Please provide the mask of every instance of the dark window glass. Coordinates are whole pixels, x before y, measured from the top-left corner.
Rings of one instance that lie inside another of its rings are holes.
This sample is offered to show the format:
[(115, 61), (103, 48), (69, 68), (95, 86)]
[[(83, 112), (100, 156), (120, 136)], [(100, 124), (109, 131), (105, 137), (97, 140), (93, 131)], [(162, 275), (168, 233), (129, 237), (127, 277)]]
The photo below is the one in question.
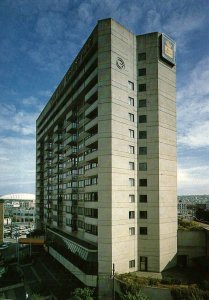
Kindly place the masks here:
[(146, 139), (147, 137), (147, 131), (139, 131), (139, 139)]
[(140, 92), (146, 91), (146, 84), (139, 84), (138, 89), (139, 93)]
[(146, 60), (146, 52), (142, 52), (144, 53), (138, 53), (138, 59), (139, 61), (144, 60)]
[(139, 171), (147, 171), (147, 163), (139, 163)]
[(143, 69), (139, 69), (138, 72), (138, 76), (145, 76), (146, 74), (146, 68), (141, 68)]
[(135, 217), (135, 211), (129, 211), (129, 219), (134, 219)]
[(139, 185), (142, 186), (147, 186), (147, 179), (140, 179), (139, 181)]
[(148, 106), (147, 105), (147, 103), (146, 99), (143, 99), (139, 100), (139, 108), (144, 107)]
[(147, 153), (147, 147), (139, 147), (139, 155), (146, 155)]
[(135, 266), (135, 260), (131, 260), (130, 262), (129, 260), (129, 268), (134, 268)]
[(140, 232), (140, 235), (147, 235), (147, 227), (140, 227), (140, 231), (139, 229)]
[(147, 115), (140, 115), (139, 118), (139, 123), (146, 123), (147, 121)]
[(142, 219), (147, 219), (147, 211), (140, 211), (139, 213), (139, 217)]
[(140, 195), (139, 197), (139, 201), (142, 203), (147, 203), (147, 195)]

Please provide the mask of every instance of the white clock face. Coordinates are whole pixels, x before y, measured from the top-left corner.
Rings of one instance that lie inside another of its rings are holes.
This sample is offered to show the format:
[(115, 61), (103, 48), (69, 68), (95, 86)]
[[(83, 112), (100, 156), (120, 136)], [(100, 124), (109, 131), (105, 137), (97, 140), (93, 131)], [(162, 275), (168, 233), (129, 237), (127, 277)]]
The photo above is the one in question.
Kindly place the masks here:
[(118, 57), (116, 61), (116, 64), (119, 69), (125, 69), (125, 64), (122, 58)]

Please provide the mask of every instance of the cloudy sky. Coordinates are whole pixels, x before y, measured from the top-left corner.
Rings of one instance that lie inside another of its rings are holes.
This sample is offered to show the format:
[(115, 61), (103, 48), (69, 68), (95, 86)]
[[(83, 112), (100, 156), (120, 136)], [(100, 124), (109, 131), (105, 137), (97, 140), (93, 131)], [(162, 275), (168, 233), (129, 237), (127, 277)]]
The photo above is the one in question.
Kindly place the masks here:
[(69, 67), (73, 59), (95, 26), (98, 19), (112, 17), (137, 35), (153, 31), (162, 31), (177, 41), (177, 103), (178, 155), (178, 194), (209, 194), (209, 32), (209, 0), (203, 0), (128, 0), (88, 0), (84, 1), (74, 0), (0, 0), (0, 162), (0, 194), (20, 192), (35, 193), (35, 120), (43, 107)]

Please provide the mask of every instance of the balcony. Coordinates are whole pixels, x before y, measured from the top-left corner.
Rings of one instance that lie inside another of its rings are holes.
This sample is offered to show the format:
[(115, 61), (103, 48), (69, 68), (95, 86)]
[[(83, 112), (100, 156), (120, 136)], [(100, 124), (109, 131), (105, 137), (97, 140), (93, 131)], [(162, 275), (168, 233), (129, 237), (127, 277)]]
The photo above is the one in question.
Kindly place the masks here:
[(67, 163), (66, 161), (63, 167), (65, 170), (69, 170), (70, 169), (74, 166), (74, 162), (72, 161), (68, 161)]
[(55, 154), (60, 153), (64, 152), (63, 151), (63, 147), (64, 149), (63, 145), (57, 144), (54, 148), (54, 152)]
[(63, 139), (63, 135), (61, 134), (56, 134), (53, 141), (55, 143), (61, 143)]
[(90, 88), (90, 90), (85, 96), (85, 102), (91, 103), (92, 102), (96, 99), (97, 99), (98, 87), (97, 83), (91, 90)]
[(75, 132), (77, 129), (77, 124), (75, 123), (70, 123), (66, 128), (66, 132)]
[(50, 152), (46, 152), (44, 156), (44, 159), (47, 160), (48, 160), (52, 159), (52, 153)]
[(85, 131), (88, 132), (94, 131), (98, 131), (98, 119), (97, 117), (95, 118), (89, 122), (85, 125)]
[(66, 120), (69, 121), (75, 121), (77, 119), (77, 115), (76, 114), (74, 111), (70, 111), (66, 116)]
[(63, 172), (63, 166), (59, 165), (56, 165), (54, 169), (54, 174), (58, 174)]
[(66, 156), (68, 157), (72, 157), (77, 155), (77, 147), (73, 147), (69, 149), (66, 151)]
[(93, 147), (97, 146), (98, 140), (98, 134), (95, 134), (89, 137), (85, 140), (85, 146), (89, 148), (93, 148)]
[(39, 158), (41, 155), (41, 151), (39, 150), (37, 150), (36, 153), (37, 158)]
[(47, 151), (51, 151), (52, 149), (52, 143), (46, 143), (44, 146), (44, 150)]
[(52, 169), (53, 167), (52, 163), (50, 162), (51, 163), (47, 162), (44, 164), (45, 169)]
[(64, 142), (64, 146), (69, 145), (76, 145), (77, 143), (77, 135), (72, 135), (68, 137)]
[(98, 184), (96, 185), (90, 185), (85, 187), (85, 193), (96, 192), (98, 192)]
[(95, 163), (98, 159), (98, 150), (94, 150), (96, 151), (91, 152), (87, 154), (86, 153), (85, 160), (86, 161), (93, 161), (91, 162), (95, 161)]
[(92, 73), (91, 71), (91, 73), (85, 81), (85, 86), (87, 86), (92, 80), (93, 79), (96, 77), (97, 77), (98, 71), (96, 67), (93, 71)]
[(85, 117), (89, 118), (93, 118), (97, 116), (98, 114), (98, 101), (97, 101), (95, 102), (91, 105), (91, 106), (86, 109), (85, 113)]
[(98, 168), (96, 167), (94, 168), (92, 168), (85, 171), (85, 175), (91, 177), (89, 176), (94, 176), (98, 175)]
[(54, 129), (54, 133), (56, 133), (60, 132), (61, 128), (60, 124), (59, 124), (55, 126)]
[(36, 168), (36, 172), (39, 173), (40, 173), (44, 170), (43, 169), (42, 165), (38, 165)]
[(41, 143), (39, 142), (37, 142), (37, 149), (40, 149), (41, 147)]

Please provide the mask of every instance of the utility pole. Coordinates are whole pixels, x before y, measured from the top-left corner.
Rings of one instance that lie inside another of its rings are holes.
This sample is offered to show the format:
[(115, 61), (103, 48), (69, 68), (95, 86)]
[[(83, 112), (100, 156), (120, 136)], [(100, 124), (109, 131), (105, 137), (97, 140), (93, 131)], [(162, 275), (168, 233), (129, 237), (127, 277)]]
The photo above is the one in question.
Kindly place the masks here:
[(112, 275), (113, 283), (113, 287), (112, 294), (113, 292), (112, 299), (115, 300), (115, 264), (113, 263)]

